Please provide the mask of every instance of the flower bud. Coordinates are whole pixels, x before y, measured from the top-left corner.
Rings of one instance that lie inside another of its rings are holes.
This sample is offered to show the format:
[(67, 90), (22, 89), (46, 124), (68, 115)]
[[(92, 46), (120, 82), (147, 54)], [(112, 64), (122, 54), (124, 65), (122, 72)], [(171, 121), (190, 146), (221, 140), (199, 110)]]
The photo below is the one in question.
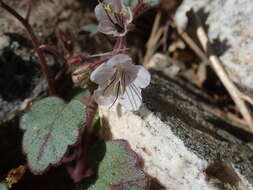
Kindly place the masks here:
[(83, 65), (76, 69), (72, 74), (72, 79), (73, 83), (79, 86), (84, 88), (84, 86), (85, 88), (89, 79), (90, 74), (92, 70), (90, 67), (90, 65), (86, 64), (87, 65)]

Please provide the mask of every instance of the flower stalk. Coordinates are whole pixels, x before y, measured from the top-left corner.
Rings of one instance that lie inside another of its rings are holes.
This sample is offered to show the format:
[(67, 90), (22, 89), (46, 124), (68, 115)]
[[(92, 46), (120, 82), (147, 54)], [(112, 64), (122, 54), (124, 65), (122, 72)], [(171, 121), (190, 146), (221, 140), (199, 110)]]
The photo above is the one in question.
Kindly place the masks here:
[(75, 182), (78, 182), (83, 179), (92, 175), (93, 171), (88, 168), (88, 153), (90, 145), (91, 139), (92, 128), (92, 124), (96, 114), (98, 106), (96, 102), (95, 102), (93, 98), (91, 98), (89, 102), (88, 109), (88, 113), (87, 117), (88, 117), (86, 124), (84, 126), (84, 132), (81, 139), (81, 143), (79, 144), (75, 153), (69, 157), (65, 158), (63, 162), (67, 163), (74, 160), (76, 161), (76, 163), (74, 167), (67, 167), (67, 169), (72, 178)]

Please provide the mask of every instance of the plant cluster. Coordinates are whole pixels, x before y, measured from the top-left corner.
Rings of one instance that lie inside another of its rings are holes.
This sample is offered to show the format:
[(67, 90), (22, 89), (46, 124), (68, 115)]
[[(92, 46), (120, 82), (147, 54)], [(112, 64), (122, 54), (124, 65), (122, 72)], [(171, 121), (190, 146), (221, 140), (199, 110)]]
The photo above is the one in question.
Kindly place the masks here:
[[(74, 182), (79, 183), (78, 188), (81, 189), (148, 189), (148, 177), (138, 166), (138, 160), (136, 154), (131, 150), (126, 142), (121, 140), (105, 142), (97, 142), (95, 146), (91, 148), (92, 137), (94, 134), (93, 128), (98, 105), (108, 106), (110, 107), (115, 104), (119, 104), (129, 111), (134, 111), (138, 110), (142, 103), (142, 99), (141, 90), (149, 85), (150, 81), (150, 73), (142, 66), (134, 64), (130, 56), (126, 54), (127, 46), (125, 38), (133, 20), (149, 5), (141, 0), (137, 2), (131, 1), (126, 4), (121, 0), (109, 0), (99, 1), (94, 11), (99, 23), (97, 29), (101, 32), (115, 39), (115, 43), (113, 51), (103, 54), (107, 56), (94, 61), (90, 61), (99, 56), (85, 53), (75, 55), (72, 35), (69, 30), (64, 31), (60, 31), (60, 39), (68, 53), (65, 55), (59, 52), (53, 47), (46, 44), (42, 44), (30, 25), (29, 20), (32, 8), (32, 0), (27, 0), (28, 10), (27, 15), (24, 17), (2, 0), (0, 0), (0, 7), (14, 16), (25, 28), (31, 40), (34, 49), (37, 54), (39, 63), (42, 71), (47, 80), (49, 96), (34, 103), (28, 112), (23, 115), (20, 122), (20, 128), (24, 131), (24, 135), (22, 145), (27, 158), (27, 166), (33, 174), (43, 174), (50, 166), (64, 164), (68, 171)], [(91, 96), (86, 104), (78, 98), (74, 98), (68, 102), (64, 101), (57, 92), (56, 84), (46, 60), (46, 53), (51, 54), (64, 63), (68, 67), (75, 68), (72, 74), (72, 78), (75, 85), (78, 85), (90, 91)], [(94, 90), (87, 85), (91, 81), (99, 86)], [(10, 186), (18, 181), (9, 177)], [(90, 184), (88, 179), (94, 178), (98, 178)]]

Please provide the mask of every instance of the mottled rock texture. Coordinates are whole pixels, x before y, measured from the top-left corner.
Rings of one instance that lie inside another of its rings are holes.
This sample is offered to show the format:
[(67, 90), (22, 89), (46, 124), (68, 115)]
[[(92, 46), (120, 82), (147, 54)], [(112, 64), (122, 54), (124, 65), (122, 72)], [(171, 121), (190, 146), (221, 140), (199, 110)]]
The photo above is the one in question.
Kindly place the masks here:
[[(192, 7), (199, 15), (203, 22), (207, 25), (208, 35), (210, 39), (215, 47), (216, 52), (220, 57), (228, 73), (233, 80), (242, 87), (251, 90), (253, 89), (253, 15), (253, 0), (185, 0), (183, 2), (177, 11), (175, 18), (178, 26), (182, 28), (186, 28), (187, 21), (191, 21), (187, 18), (186, 14)], [(189, 18), (193, 20), (193, 17)], [(192, 25), (188, 26), (192, 28)]]
[(186, 81), (176, 78), (172, 79), (160, 72), (152, 72), (152, 84), (143, 93), (145, 103), (138, 112), (128, 112), (117, 106), (112, 108), (100, 107), (100, 113), (103, 118), (104, 126), (109, 127), (113, 139), (126, 139), (137, 153), (142, 157), (145, 171), (160, 183), (161, 187), (155, 189), (182, 190), (200, 190), (227, 189), (231, 188), (240, 189), (252, 189), (253, 179), (253, 152), (246, 144), (251, 141), (253, 136), (236, 127), (228, 121), (216, 115), (217, 109), (211, 99), (202, 92), (187, 84)]
[(36, 62), (36, 58), (31, 55), (31, 43), (21, 36), (17, 34), (9, 34), (11, 33), (4, 35), (0, 35), (0, 98), (0, 124), (13, 118), (19, 111), (21, 104), (24, 100), (29, 99), (37, 98), (44, 93), (45, 93), (46, 85), (45, 81), (42, 77), (39, 66)]

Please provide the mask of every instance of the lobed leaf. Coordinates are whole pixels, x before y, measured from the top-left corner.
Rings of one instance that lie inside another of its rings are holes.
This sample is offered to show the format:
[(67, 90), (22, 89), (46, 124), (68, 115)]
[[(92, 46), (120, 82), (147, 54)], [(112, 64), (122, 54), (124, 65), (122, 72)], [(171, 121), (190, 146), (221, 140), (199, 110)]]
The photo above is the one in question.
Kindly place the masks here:
[(111, 141), (105, 143), (101, 143), (93, 148), (91, 149), (93, 150), (90, 156), (90, 160), (93, 170), (97, 171), (96, 176), (90, 179), (83, 180), (77, 187), (78, 190), (145, 190), (149, 189), (148, 177), (146, 175), (138, 166), (138, 158), (135, 152), (133, 152), (127, 142), (123, 140), (117, 140)]
[(62, 99), (54, 97), (50, 97), (41, 100), (35, 103), (31, 108), (30, 112), (27, 113), (22, 117), (20, 127), (25, 131), (23, 139), (23, 150), (27, 157), (29, 167), (34, 174), (39, 174), (44, 172), (50, 165), (54, 165), (60, 162), (62, 158), (65, 154), (69, 146), (76, 143), (80, 134), (82, 128), (86, 120), (86, 109), (85, 105), (81, 102), (77, 100), (72, 100), (70, 103), (66, 104)]

